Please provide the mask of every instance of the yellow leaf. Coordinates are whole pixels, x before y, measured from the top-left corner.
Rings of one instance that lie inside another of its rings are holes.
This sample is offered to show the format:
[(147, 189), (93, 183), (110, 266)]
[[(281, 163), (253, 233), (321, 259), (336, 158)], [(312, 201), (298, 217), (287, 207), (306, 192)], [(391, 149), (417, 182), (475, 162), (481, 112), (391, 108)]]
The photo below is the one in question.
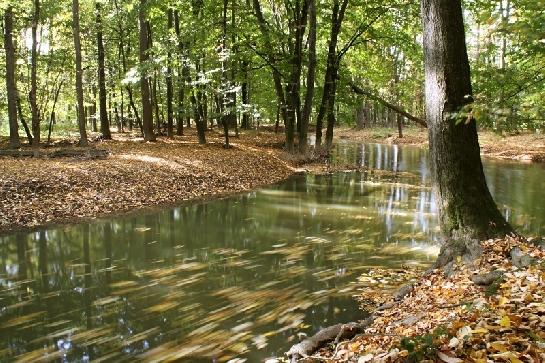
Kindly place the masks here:
[(502, 352), (506, 352), (507, 350), (505, 346), (501, 343), (499, 342), (492, 342), (491, 344), (490, 342), (490, 347), (497, 351)]
[(500, 319), (500, 326), (504, 327), (505, 328), (509, 328), (511, 326), (511, 322), (509, 317), (506, 315)]
[(500, 297), (498, 305), (501, 306), (502, 306), (509, 302), (509, 299), (503, 296), (501, 297)]
[(479, 328), (472, 330), (472, 333), (475, 334), (485, 334), (489, 332), (489, 330), (485, 328)]

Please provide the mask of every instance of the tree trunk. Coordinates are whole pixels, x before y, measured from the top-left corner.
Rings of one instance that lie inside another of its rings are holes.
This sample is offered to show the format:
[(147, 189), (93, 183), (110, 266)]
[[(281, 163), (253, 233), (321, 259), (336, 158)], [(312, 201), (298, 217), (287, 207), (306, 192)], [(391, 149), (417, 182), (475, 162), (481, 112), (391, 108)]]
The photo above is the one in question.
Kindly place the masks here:
[[(333, 82), (330, 89), (330, 93), (329, 100), (327, 108), (327, 118), (326, 141), (326, 147), (328, 150), (332, 147), (333, 141), (333, 132), (336, 120), (335, 117), (335, 110), (336, 86), (336, 82)], [(338, 71), (335, 69), (334, 74)]]
[(79, 0), (73, 0), (72, 6), (73, 26), (74, 46), (75, 50), (76, 72), (76, 93), (78, 110), (77, 115), (80, 137), (79, 145), (84, 146), (88, 145), (86, 130), (86, 122), (84, 114), (83, 84), (83, 80), (81, 48), (80, 37), (79, 14)]
[(424, 58), (426, 85), (426, 115), (429, 133), (431, 166), (434, 191), (437, 197), (441, 228), (445, 235), (453, 240), (464, 241), (496, 237), (513, 231), (498, 210), (487, 187), (481, 161), (476, 124), (470, 112), (472, 91), (469, 65), (465, 40), (461, 0), (421, 0), (424, 35)]
[(174, 28), (174, 14), (173, 9), (168, 9), (168, 13), (167, 18), (168, 18), (167, 47), (168, 47), (167, 54), (167, 74), (166, 78), (167, 96), (167, 137), (171, 139), (174, 135), (173, 126), (174, 119), (173, 110), (173, 84), (172, 79), (173, 75), (172, 58), (171, 44), (170, 39), (170, 35)]
[(4, 15), (4, 46), (6, 53), (6, 85), (8, 109), (9, 129), (10, 133), (9, 138), (9, 144), (11, 148), (19, 148), (21, 144), (18, 133), (17, 110), (17, 93), (15, 75), (16, 59), (12, 33), (13, 29), (13, 10), (11, 5), (8, 5)]
[[(179, 136), (183, 135), (184, 119), (183, 121), (184, 113), (184, 103), (185, 93), (184, 84), (185, 80), (184, 69), (185, 65), (179, 65), (178, 68), (177, 87), (178, 85), (177, 109), (176, 116), (176, 134)], [(178, 11), (175, 11), (174, 15), (175, 31), (177, 36), (178, 50), (178, 59), (183, 63), (184, 48), (184, 44), (181, 38), (180, 24), (179, 15)]]
[(107, 107), (107, 102), (105, 72), (105, 53), (103, 41), (101, 11), (101, 6), (99, 1), (96, 1), (95, 5), (96, 9), (97, 45), (97, 55), (98, 65), (97, 65), (99, 93), (99, 104), (100, 124), (100, 128), (103, 138), (107, 140), (111, 140), (111, 135)]
[(307, 86), (304, 105), (301, 122), (301, 127), (299, 135), (299, 152), (303, 154), (306, 152), (307, 146), (307, 140), (308, 128), (311, 114), (314, 95), (314, 88), (316, 68), (316, 11), (315, 0), (309, 0), (309, 16), (308, 55)]
[[(230, 148), (229, 139), (229, 130), (230, 112), (228, 111), (229, 107), (228, 103), (230, 103), (227, 94), (227, 90), (229, 87), (226, 72), (225, 65), (228, 61), (224, 59), (221, 64), (221, 82), (219, 103), (220, 119), (223, 127), (224, 133), (224, 141), (225, 139), (224, 148)], [(223, 0), (222, 27), (222, 51), (225, 52), (227, 51), (226, 43), (227, 35), (227, 16), (228, 0)]]
[(28, 139), (29, 143), (29, 144), (33, 144), (33, 139), (31, 131), (25, 119), (22, 108), (20, 99), (17, 93), (17, 100), (16, 98), (18, 114)]
[(250, 129), (250, 116), (249, 114), (250, 110), (248, 109), (250, 101), (249, 97), (248, 70), (249, 63), (246, 59), (241, 62), (241, 71), (243, 75), (243, 81), (241, 86), (242, 100), (243, 108), (242, 121), (241, 125), (242, 129)]
[(323, 118), (326, 114), (330, 115), (327, 111), (328, 106), (332, 104), (329, 99), (332, 94), (332, 88), (334, 88), (336, 83), (337, 73), (336, 74), (338, 60), (337, 57), (337, 50), (338, 36), (340, 32), (346, 9), (349, 0), (343, 0), (341, 5), (338, 0), (334, 0), (331, 21), (331, 29), (330, 38), (328, 46), (328, 50), (327, 63), (324, 81), (324, 87), (319, 110), (316, 121), (316, 144), (317, 146), (321, 145), (322, 137)]
[(34, 7), (33, 12), (31, 32), (32, 36), (31, 57), (31, 88), (29, 96), (32, 118), (31, 116), (32, 122), (33, 142), (33, 146), (38, 147), (40, 143), (40, 117), (37, 102), (37, 66), (38, 48), (37, 31), (40, 14), (40, 0), (34, 0), (33, 3)]
[[(141, 84), (142, 110), (142, 127), (145, 141), (155, 141), (156, 139), (153, 128), (152, 107), (150, 97), (150, 90), (148, 76), (144, 70), (142, 70), (140, 86)], [(145, 68), (145, 64), (148, 60), (148, 52), (149, 44), (146, 21), (146, 6), (147, 0), (140, 0), (139, 15), (139, 58), (142, 68)]]

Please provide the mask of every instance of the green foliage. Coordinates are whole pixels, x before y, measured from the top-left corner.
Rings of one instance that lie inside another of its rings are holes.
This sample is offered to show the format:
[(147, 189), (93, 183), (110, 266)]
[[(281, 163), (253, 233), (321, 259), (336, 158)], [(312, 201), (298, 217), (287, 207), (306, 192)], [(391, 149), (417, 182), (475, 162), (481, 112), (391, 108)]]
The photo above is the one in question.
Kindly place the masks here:
[(437, 351), (439, 347), (437, 342), (440, 338), (448, 335), (447, 329), (443, 327), (438, 327), (431, 333), (410, 338), (404, 337), (400, 343), (400, 348), (408, 351), (408, 355), (406, 359), (407, 362), (419, 362), (425, 359), (432, 359), (436, 358)]
[[(152, 47), (149, 51), (149, 61), (140, 64), (138, 52), (138, 0), (98, 0), (101, 6), (106, 57), (106, 76), (110, 109), (116, 105), (128, 113), (127, 88), (131, 88), (136, 108), (140, 108), (139, 84), (141, 73), (157, 79), (160, 114), (165, 112), (168, 54), (172, 54), (173, 78), (184, 77), (175, 87), (186, 87), (183, 113), (191, 114), (189, 96), (197, 87), (206, 97), (210, 115), (217, 114), (215, 100), (233, 90), (237, 92), (236, 109), (254, 115), (259, 113), (263, 121), (275, 121), (278, 107), (272, 75), (273, 69), (266, 55), (270, 51), (274, 60), (274, 70), (286, 76), (290, 71), (290, 52), (288, 39), (293, 35), (294, 0), (281, 3), (260, 1), (265, 18), (271, 31), (267, 38), (260, 31), (251, 1), (231, 0), (227, 1), (226, 47), (222, 49), (223, 29), (223, 0), (202, 1), (176, 0), (147, 0), (146, 16), (151, 32)], [(526, 0), (466, 0), (464, 3), (475, 100), (469, 111), (481, 126), (501, 132), (545, 129), (545, 66), (545, 27), (544, 1)], [(339, 124), (354, 124), (356, 109), (360, 108), (364, 99), (353, 93), (347, 83), (354, 81), (393, 103), (398, 104), (415, 116), (423, 117), (423, 76), (420, 11), (419, 1), (352, 0), (348, 4), (337, 47), (340, 59), (335, 111)], [(39, 27), (40, 38), (38, 63), (38, 100), (42, 121), (46, 122), (53, 107), (55, 90), (60, 86), (59, 97), (55, 109), (60, 123), (75, 119), (75, 71), (72, 33), (71, 0), (42, 0)], [(29, 31), (33, 0), (12, 1), (4, 0), (0, 2), (2, 12), (8, 4), (14, 7), (18, 89), (24, 114), (29, 118), (30, 64)], [(80, 15), (83, 55), (85, 105), (94, 106), (97, 98), (97, 66), (95, 5), (94, 1), (80, 1)], [(333, 0), (322, 0), (317, 5), (317, 61), (316, 90), (313, 103), (313, 119), (319, 107), (323, 91)], [(179, 14), (179, 33), (167, 27), (167, 14), (170, 8)], [(6, 103), (5, 81), (0, 83), (0, 119), (5, 119)], [(241, 83), (248, 81), (250, 98), (246, 105), (242, 103)], [(382, 116), (382, 106), (370, 101), (369, 106)], [(303, 75), (306, 70), (308, 49), (304, 47)], [(306, 92), (305, 77), (301, 77), (301, 96)], [(248, 64), (248, 73), (241, 72), (242, 61)], [(0, 62), (0, 74), (4, 74), (5, 62)], [(303, 41), (307, 44), (308, 28)], [(184, 69), (188, 72), (187, 77), (182, 75)]]

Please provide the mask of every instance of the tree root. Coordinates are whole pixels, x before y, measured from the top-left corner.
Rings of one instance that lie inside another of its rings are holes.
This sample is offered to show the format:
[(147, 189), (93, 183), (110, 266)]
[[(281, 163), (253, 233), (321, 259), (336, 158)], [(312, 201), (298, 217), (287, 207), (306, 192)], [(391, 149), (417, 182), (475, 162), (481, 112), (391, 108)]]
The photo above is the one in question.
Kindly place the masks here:
[(360, 323), (353, 322), (345, 324), (338, 324), (324, 328), (314, 335), (297, 344), (293, 345), (286, 354), (290, 358), (290, 362), (295, 362), (300, 359), (307, 357), (324, 345), (330, 342), (334, 342), (336, 344), (340, 341), (346, 339), (350, 339), (363, 332), (365, 328), (372, 324), (375, 317), (371, 316)]

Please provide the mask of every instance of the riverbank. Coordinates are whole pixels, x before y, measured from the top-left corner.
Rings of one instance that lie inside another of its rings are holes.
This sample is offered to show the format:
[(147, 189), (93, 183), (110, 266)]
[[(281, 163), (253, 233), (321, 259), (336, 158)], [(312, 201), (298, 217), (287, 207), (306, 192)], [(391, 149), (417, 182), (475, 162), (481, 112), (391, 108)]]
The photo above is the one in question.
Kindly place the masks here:
[[(545, 134), (525, 133), (502, 136), (490, 131), (479, 131), (479, 138), (481, 149), (481, 154), (484, 156), (507, 160), (513, 160), (525, 162), (545, 162)], [(383, 143), (424, 147), (428, 148), (428, 137), (427, 130), (419, 127), (407, 127), (402, 130), (404, 134), (403, 138), (398, 138), (396, 129), (382, 128), (374, 128), (359, 130), (351, 128), (341, 128), (335, 131), (336, 139), (367, 143)]]
[(60, 140), (52, 147), (45, 150), (46, 155), (39, 157), (24, 157), (0, 156), (0, 234), (21, 230), (31, 230), (44, 226), (79, 222), (107, 216), (133, 213), (235, 194), (281, 181), (297, 172), (281, 151), (282, 135), (266, 134), (251, 132), (241, 134), (240, 138), (231, 138), (232, 148), (224, 149), (221, 133), (209, 132), (207, 145), (199, 145), (194, 130), (188, 129), (185, 136), (178, 136), (173, 139), (161, 138), (155, 143), (143, 143), (142, 139), (126, 134), (114, 134), (114, 141), (93, 141), (89, 149), (93, 152), (75, 156), (65, 152), (79, 149), (70, 144), (73, 140)]
[(526, 241), (508, 238), (482, 242), (483, 255), (471, 265), (465, 265), (460, 261), (455, 262), (448, 277), (442, 269), (424, 273), (412, 270), (369, 270), (359, 278), (358, 287), (362, 292), (357, 297), (363, 309), (370, 314), (372, 323), (366, 326), (352, 339), (344, 341), (331, 348), (324, 348), (302, 362), (414, 362), (419, 361), (452, 363), (501, 361), (508, 362), (543, 362), (545, 357), (545, 241)]

